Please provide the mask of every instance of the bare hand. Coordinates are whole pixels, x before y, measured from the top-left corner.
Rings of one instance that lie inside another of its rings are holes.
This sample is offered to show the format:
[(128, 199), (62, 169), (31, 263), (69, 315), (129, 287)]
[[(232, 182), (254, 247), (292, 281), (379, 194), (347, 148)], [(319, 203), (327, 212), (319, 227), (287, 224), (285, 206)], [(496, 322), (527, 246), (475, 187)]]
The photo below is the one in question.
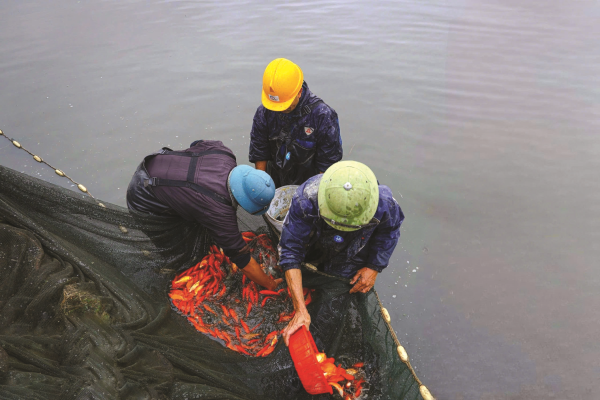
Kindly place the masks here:
[(365, 293), (369, 291), (374, 285), (378, 274), (378, 272), (366, 267), (364, 267), (357, 272), (350, 282), (353, 286), (349, 293), (353, 293), (358, 292)]
[(257, 161), (255, 164), (255, 169), (263, 171), (266, 171), (267, 165), (267, 161)]
[(275, 290), (279, 284), (284, 280), (282, 279), (275, 279), (270, 275), (266, 274), (261, 267), (254, 258), (251, 258), (249, 263), (242, 269), (242, 273), (255, 283), (269, 290)]
[(304, 325), (308, 329), (311, 322), (311, 318), (307, 311), (303, 312), (296, 312), (294, 316), (284, 330), (282, 335), (284, 339), (286, 346), (289, 346), (289, 337)]
[(268, 286), (267, 289), (272, 291), (276, 291), (276, 289), (283, 281), (283, 279), (281, 278), (276, 279), (272, 280), (272, 283), (269, 288)]

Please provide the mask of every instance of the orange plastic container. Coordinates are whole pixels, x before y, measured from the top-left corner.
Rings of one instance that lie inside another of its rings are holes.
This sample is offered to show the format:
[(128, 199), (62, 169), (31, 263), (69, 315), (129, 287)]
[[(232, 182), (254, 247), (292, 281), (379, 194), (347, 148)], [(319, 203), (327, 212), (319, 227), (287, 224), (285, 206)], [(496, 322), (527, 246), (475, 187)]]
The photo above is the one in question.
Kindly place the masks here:
[(328, 383), (316, 357), (318, 350), (311, 334), (304, 325), (298, 330), (290, 337), (289, 344), (289, 350), (296, 369), (304, 388), (308, 393), (313, 395), (325, 393), (333, 394), (333, 389)]

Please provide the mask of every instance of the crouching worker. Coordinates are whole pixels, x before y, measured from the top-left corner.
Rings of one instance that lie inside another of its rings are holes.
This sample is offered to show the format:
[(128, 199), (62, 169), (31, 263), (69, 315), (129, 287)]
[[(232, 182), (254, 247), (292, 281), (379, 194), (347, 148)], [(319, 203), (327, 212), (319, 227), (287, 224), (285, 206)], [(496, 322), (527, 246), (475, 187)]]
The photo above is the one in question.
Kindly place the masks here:
[(127, 192), (127, 205), (129, 209), (154, 215), (178, 216), (186, 220), (195, 221), (207, 228), (217, 245), (222, 248), (231, 261), (237, 265), (249, 279), (270, 290), (274, 290), (282, 279), (274, 280), (262, 271), (258, 263), (247, 252), (240, 252), (246, 246), (238, 227), (236, 211), (238, 205), (252, 215), (261, 215), (266, 212), (275, 193), (275, 184), (268, 174), (245, 165), (237, 166), (236, 159), (231, 150), (223, 145), (221, 141), (200, 140), (192, 143), (190, 148), (180, 151), (173, 151), (167, 148), (146, 157), (138, 167), (129, 185)]
[(373, 287), (378, 275), (387, 265), (400, 237), (400, 227), (404, 217), (401, 209), (387, 186), (379, 185), (373, 173), (366, 165), (353, 161), (343, 161), (334, 164), (323, 174), (312, 177), (299, 187), (293, 197), (289, 211), (284, 221), (279, 247), (280, 265), (285, 273), (296, 313), (283, 332), (285, 343), (289, 345), (289, 336), (304, 325), (309, 328), (311, 319), (304, 302), (300, 265), (310, 254), (318, 254), (319, 269), (329, 274), (350, 278), (350, 293), (366, 293)]

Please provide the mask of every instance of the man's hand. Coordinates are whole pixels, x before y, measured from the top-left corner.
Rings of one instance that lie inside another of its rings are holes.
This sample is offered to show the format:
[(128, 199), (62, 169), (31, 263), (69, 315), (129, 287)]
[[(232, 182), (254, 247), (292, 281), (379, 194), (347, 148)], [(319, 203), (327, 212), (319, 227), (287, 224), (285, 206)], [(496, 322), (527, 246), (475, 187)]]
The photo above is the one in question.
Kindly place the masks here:
[(353, 293), (358, 292), (365, 293), (369, 291), (374, 285), (378, 274), (378, 272), (366, 267), (364, 267), (357, 272), (350, 282), (353, 286), (349, 293)]
[(277, 279), (273, 279), (270, 287), (267, 287), (267, 289), (272, 291), (276, 291), (277, 288), (283, 281), (282, 277)]
[(263, 171), (266, 171), (267, 165), (267, 161), (257, 161), (255, 164), (255, 169)]
[(297, 311), (292, 319), (286, 327), (283, 332), (283, 336), (286, 346), (289, 346), (289, 340), (290, 336), (304, 325), (308, 329), (311, 322), (311, 318), (309, 314), (306, 309), (302, 312)]
[(295, 315), (283, 331), (283, 336), (286, 346), (289, 346), (289, 337), (304, 325), (309, 328), (311, 322), (311, 318), (307, 310), (304, 300), (302, 281), (302, 275), (300, 269), (290, 269), (285, 272), (286, 281), (287, 281), (295, 311)]
[(276, 287), (284, 280), (280, 278), (278, 279), (273, 279), (273, 277), (265, 273), (255, 259), (251, 258), (249, 264), (242, 269), (242, 273), (248, 277), (251, 280), (261, 286), (269, 290), (275, 291)]

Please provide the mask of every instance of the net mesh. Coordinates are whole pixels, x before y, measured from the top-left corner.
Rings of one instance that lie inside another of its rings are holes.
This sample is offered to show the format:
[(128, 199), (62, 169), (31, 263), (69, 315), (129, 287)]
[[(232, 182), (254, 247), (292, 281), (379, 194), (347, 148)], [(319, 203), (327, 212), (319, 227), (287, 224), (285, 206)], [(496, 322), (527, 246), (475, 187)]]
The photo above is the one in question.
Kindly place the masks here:
[[(340, 398), (338, 394), (311, 396), (304, 391), (286, 346), (280, 340), (268, 357), (249, 357), (224, 346), (222, 342), (200, 332), (172, 307), (168, 294), (174, 277), (197, 264), (209, 251), (212, 240), (201, 226), (178, 219), (143, 215), (55, 186), (0, 166), (0, 399), (317, 399)], [(308, 308), (312, 318), (311, 332), (319, 349), (346, 366), (363, 361), (366, 380), (361, 399), (418, 399), (429, 396), (406, 360), (401, 359), (397, 340), (375, 292), (349, 295), (347, 281), (303, 268), (303, 285), (314, 291)], [(269, 233), (262, 219), (242, 212), (238, 215), (240, 231)]]

